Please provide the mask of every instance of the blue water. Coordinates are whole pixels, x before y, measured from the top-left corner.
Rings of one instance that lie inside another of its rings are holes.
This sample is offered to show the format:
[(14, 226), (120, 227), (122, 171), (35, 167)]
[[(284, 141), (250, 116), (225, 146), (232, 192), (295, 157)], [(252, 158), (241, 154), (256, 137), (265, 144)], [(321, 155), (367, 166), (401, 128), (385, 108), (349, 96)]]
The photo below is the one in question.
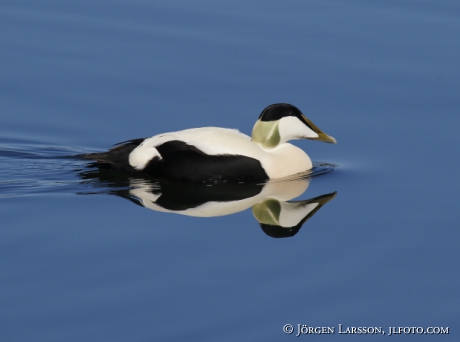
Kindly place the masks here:
[[(0, 317), (1, 341), (232, 341), (239, 340), (262, 341), (295, 340), (296, 331), (290, 336), (282, 332), (284, 324), (335, 327), (335, 334), (320, 336), (325, 340), (378, 340), (380, 335), (361, 336), (338, 333), (338, 326), (382, 327), (388, 335), (388, 327), (449, 327), (450, 335), (423, 337), (417, 334), (391, 336), (397, 340), (458, 340), (460, 300), (458, 192), (460, 104), (460, 5), (451, 1), (347, 1), (334, 1), (286, 3), (281, 1), (216, 3), (211, 1), (154, 3), (142, 0), (109, 2), (100, 0), (71, 3), (50, 0), (39, 2), (26, 1), (3, 1), (0, 5)], [(311, 141), (295, 142), (317, 162), (338, 165), (334, 172), (312, 178), (305, 192), (291, 200), (302, 201), (337, 192), (335, 197), (314, 214), (293, 237), (273, 238), (264, 233), (251, 208), (229, 215), (203, 218), (151, 210), (120, 196), (140, 184), (112, 182), (95, 176), (89, 164), (66, 156), (107, 149), (116, 142), (193, 127), (214, 126), (237, 128), (248, 135), (263, 107), (275, 102), (291, 102), (324, 131), (337, 139), (337, 146)]]

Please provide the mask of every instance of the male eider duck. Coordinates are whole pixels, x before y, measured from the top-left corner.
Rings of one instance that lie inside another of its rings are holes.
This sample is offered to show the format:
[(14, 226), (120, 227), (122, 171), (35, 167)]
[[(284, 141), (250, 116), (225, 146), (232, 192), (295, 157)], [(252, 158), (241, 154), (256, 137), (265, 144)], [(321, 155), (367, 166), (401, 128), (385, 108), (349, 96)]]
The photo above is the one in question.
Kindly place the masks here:
[(196, 128), (156, 135), (152, 137), (130, 140), (118, 144), (107, 152), (79, 155), (84, 159), (93, 160), (108, 165), (114, 169), (152, 178), (194, 182), (249, 182), (281, 178), (305, 172), (312, 168), (312, 163), (306, 152), (286, 141), (297, 139), (309, 139), (332, 143), (337, 143), (334, 138), (324, 133), (308, 119), (295, 106), (284, 103), (270, 105), (263, 110), (253, 128), (251, 138), (237, 130), (213, 127)]

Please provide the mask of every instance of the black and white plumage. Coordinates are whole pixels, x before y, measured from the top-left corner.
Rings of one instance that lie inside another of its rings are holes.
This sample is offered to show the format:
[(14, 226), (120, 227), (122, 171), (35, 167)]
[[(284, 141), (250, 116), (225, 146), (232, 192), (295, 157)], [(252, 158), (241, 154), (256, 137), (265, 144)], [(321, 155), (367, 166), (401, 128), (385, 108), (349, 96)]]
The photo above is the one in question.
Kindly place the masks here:
[(206, 182), (235, 181), (239, 182), (258, 181), (281, 178), (308, 171), (312, 168), (312, 163), (306, 152), (286, 141), (296, 139), (314, 139), (335, 144), (335, 139), (325, 134), (303, 115), (299, 109), (289, 104), (280, 103), (268, 106), (262, 111), (252, 131), (252, 138), (236, 130), (213, 127), (196, 128), (161, 134), (149, 138), (132, 140), (121, 143), (107, 152), (80, 155), (83, 159), (94, 160), (107, 164), (116, 169), (124, 172), (135, 173), (155, 178), (183, 181)]

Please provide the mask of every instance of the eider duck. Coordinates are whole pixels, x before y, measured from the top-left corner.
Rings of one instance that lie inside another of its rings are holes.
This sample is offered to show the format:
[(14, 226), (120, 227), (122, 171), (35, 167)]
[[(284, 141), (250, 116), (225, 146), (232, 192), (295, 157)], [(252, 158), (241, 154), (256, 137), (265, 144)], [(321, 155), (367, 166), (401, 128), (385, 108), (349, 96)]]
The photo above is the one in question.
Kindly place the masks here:
[(107, 152), (80, 155), (82, 159), (93, 160), (105, 164), (114, 169), (153, 178), (193, 182), (250, 182), (281, 178), (305, 172), (312, 168), (312, 163), (306, 152), (286, 141), (297, 139), (309, 139), (332, 143), (336, 143), (335, 139), (323, 132), (307, 118), (294, 106), (283, 102), (266, 107), (260, 115), (252, 130), (252, 138), (234, 129), (211, 127), (196, 128), (156, 135), (152, 137), (130, 140), (118, 144)]

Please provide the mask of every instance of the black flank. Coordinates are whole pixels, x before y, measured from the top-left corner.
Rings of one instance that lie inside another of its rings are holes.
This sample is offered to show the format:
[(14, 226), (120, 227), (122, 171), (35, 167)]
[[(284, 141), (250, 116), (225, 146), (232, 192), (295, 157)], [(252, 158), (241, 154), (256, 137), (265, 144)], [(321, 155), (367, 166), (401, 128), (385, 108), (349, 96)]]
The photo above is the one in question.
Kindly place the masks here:
[(181, 141), (170, 141), (156, 147), (163, 159), (153, 159), (146, 167), (142, 173), (157, 178), (162, 178), (181, 181), (206, 182), (223, 182), (228, 181), (232, 182), (263, 181), (267, 180), (268, 176), (258, 160), (249, 157), (238, 155), (208, 155), (195, 147), (187, 144)]
[(258, 160), (249, 157), (238, 155), (208, 155), (195, 147), (187, 144), (182, 141), (170, 141), (156, 147), (163, 159), (155, 158), (150, 161), (143, 170), (138, 171), (129, 164), (129, 154), (146, 139), (142, 138), (123, 142), (106, 152), (101, 153), (81, 154), (76, 157), (88, 160), (93, 160), (106, 165), (116, 170), (124, 172), (138, 174), (146, 177), (181, 181), (202, 182), (251, 182), (268, 180), (268, 176)]

